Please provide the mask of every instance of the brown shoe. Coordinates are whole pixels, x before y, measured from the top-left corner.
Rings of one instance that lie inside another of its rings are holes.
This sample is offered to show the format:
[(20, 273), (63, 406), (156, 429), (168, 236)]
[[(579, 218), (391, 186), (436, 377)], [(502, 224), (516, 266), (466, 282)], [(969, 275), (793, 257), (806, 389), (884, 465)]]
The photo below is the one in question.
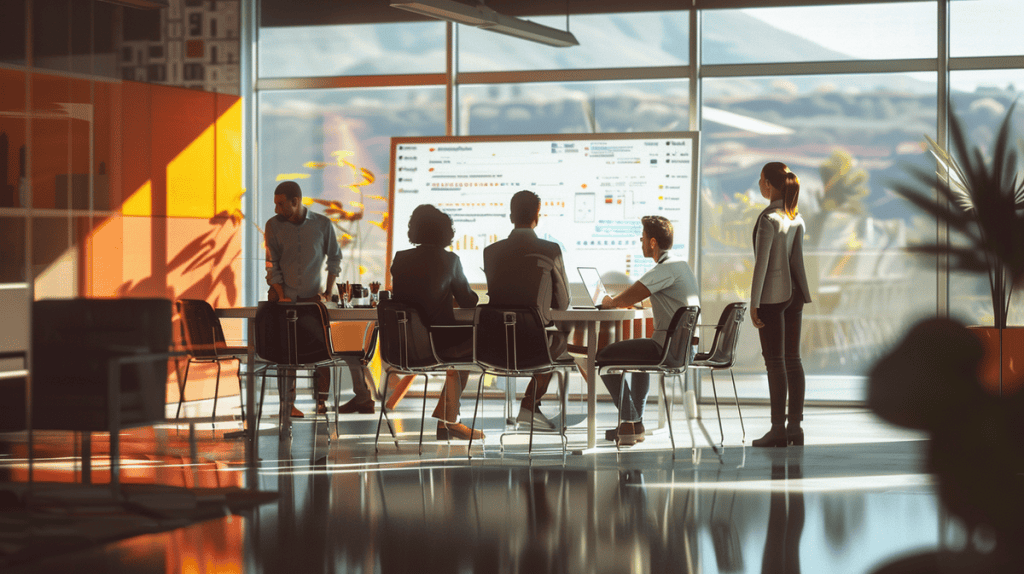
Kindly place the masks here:
[(343, 414), (357, 413), (366, 414), (373, 414), (375, 411), (375, 405), (373, 401), (359, 402), (355, 397), (344, 404), (338, 407), (338, 413)]
[(482, 430), (476, 429), (471, 429), (463, 424), (459, 423), (447, 423), (439, 420), (437, 428), (437, 440), (468, 440), (471, 438), (474, 440), (482, 440), (485, 436)]
[(618, 443), (619, 446), (632, 446), (645, 440), (645, 430), (642, 422), (630, 423), (632, 422), (622, 422), (617, 431)]
[(296, 408), (293, 403), (290, 409), (290, 417), (293, 418), (304, 418), (304, 413)]
[(318, 415), (322, 415), (327, 414), (327, 408), (325, 402), (318, 402), (316, 408), (316, 414)]

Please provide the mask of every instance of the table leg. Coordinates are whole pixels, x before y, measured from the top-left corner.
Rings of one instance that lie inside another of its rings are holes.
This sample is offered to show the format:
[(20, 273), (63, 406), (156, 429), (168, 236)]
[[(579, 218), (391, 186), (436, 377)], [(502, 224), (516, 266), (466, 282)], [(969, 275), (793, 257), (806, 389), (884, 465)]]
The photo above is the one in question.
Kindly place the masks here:
[(597, 383), (595, 360), (596, 362), (598, 321), (588, 321), (587, 334), (587, 358), (586, 363), (588, 386), (587, 402), (588, 406), (587, 427), (587, 448), (592, 449), (596, 447), (596, 395)]

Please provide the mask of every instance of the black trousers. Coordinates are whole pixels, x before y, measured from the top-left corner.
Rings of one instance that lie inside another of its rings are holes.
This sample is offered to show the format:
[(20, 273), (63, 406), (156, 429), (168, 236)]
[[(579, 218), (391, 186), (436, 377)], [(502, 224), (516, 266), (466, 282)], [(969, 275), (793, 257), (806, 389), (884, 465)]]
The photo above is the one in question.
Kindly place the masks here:
[(803, 417), (803, 409), (806, 383), (800, 353), (801, 328), (804, 297), (800, 289), (795, 287), (790, 299), (786, 302), (774, 304), (762, 304), (758, 309), (758, 317), (765, 325), (758, 331), (767, 372), (771, 410), (771, 422), (774, 425), (786, 423), (787, 392), (789, 401), (789, 425), (798, 426)]

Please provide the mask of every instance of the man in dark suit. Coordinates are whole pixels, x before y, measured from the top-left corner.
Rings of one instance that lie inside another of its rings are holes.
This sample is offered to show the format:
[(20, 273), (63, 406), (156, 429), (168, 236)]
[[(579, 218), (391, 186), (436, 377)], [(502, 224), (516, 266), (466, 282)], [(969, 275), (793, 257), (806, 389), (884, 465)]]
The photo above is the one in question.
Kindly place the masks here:
[[(514, 227), (508, 238), (486, 247), (484, 251), (484, 269), (487, 280), (489, 303), (500, 305), (521, 305), (538, 307), (542, 318), (548, 325), (552, 324), (550, 313), (551, 309), (564, 310), (569, 306), (568, 282), (559, 245), (539, 238), (534, 230), (538, 223), (540, 214), (540, 199), (533, 191), (521, 190), (513, 196), (510, 203), (510, 218)], [(526, 426), (533, 425), (536, 430), (555, 430), (554, 424), (540, 412), (540, 398), (546, 393), (552, 374), (536, 375), (527, 388), (516, 423)], [(566, 351), (567, 334), (560, 330), (551, 332), (548, 342), (552, 357), (559, 357)]]

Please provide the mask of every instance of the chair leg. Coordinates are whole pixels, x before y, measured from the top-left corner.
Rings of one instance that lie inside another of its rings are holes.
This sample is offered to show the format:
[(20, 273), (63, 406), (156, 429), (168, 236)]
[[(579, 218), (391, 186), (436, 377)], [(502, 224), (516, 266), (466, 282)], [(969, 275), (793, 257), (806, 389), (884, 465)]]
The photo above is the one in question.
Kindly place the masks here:
[[(472, 429), (476, 429), (477, 415), (480, 401), (485, 373), (481, 373), (478, 383), (477, 397), (474, 405), (473, 424)], [(471, 431), (467, 449), (467, 459), (471, 460), (472, 456), (471, 454), (472, 450), (473, 434)]]
[(732, 380), (735, 402), (737, 409), (741, 426), (742, 436), (741, 440), (741, 444), (745, 444), (745, 429), (740, 408), (734, 375), (732, 368), (729, 369)]
[(212, 419), (211, 427), (215, 429), (216, 419), (216, 409), (218, 400), (219, 392), (219, 383), (221, 371), (221, 365), (220, 361), (215, 361), (217, 369), (217, 372), (215, 382), (215, 392), (212, 413), (211, 417)]
[(429, 375), (424, 373), (424, 381), (423, 402), (421, 414), (421, 426), (419, 438), (419, 454), (422, 455), (422, 449), (425, 421), (425, 414), (427, 402), (427, 386), (429, 382)]
[(236, 377), (238, 381), (238, 387), (243, 429), (245, 428), (246, 420), (247, 420), (246, 415), (245, 395), (242, 383), (241, 372), (241, 359), (237, 360), (238, 364), (236, 371)]
[[(666, 417), (667, 419), (670, 435), (670, 440), (672, 448), (672, 455), (673, 461), (675, 458), (676, 449), (674, 439), (674, 434), (672, 424), (671, 416), (670, 415)], [(661, 394), (667, 401), (667, 396), (665, 388), (665, 377), (664, 373), (659, 373), (659, 381), (661, 390)]]
[[(622, 409), (623, 409), (627, 386), (626, 379), (626, 373), (623, 371), (620, 386), (620, 399), (617, 411), (617, 416), (616, 433), (619, 428), (622, 428), (623, 418)], [(616, 447), (619, 451), (621, 447), (617, 434), (616, 435)]]
[(531, 384), (533, 385), (532, 400), (533, 409), (531, 412), (531, 425), (529, 437), (528, 458), (532, 458), (532, 448), (535, 425), (535, 417), (537, 409), (537, 398), (536, 396), (537, 388), (535, 376), (531, 378)]
[(259, 424), (262, 414), (263, 407), (265, 395), (266, 381), (266, 370), (264, 370), (262, 377), (260, 394), (255, 423), (257, 428), (252, 429), (254, 436), (258, 432)]
[(390, 378), (391, 373), (385, 370), (383, 385), (381, 396), (381, 411), (376, 431), (375, 442), (375, 452), (379, 452), (379, 447), (380, 427), (382, 422), (387, 418), (388, 427), (392, 435), (395, 439), (396, 449), (398, 446), (397, 435), (393, 427), (392, 427), (390, 419), (386, 417), (385, 398), (387, 395), (388, 382)]
[(176, 412), (175, 419), (177, 419), (180, 417), (180, 413), (184, 399), (184, 390), (187, 383), (188, 376), (191, 363), (193, 362), (189, 359), (186, 363), (186, 367), (184, 375), (182, 380), (179, 386), (179, 401)]
[(720, 445), (724, 448), (724, 432), (722, 424), (721, 416), (714, 377), (714, 370), (709, 370), (711, 381), (711, 386), (712, 386), (716, 409), (716, 413), (718, 420), (718, 424), (720, 428)]
[(688, 431), (691, 438), (691, 452), (696, 454), (696, 441), (692, 426), (691, 411), (689, 401), (689, 396), (686, 387), (685, 378), (676, 374), (676, 378), (680, 381), (680, 385), (682, 392), (684, 405), (684, 412), (687, 422)]

